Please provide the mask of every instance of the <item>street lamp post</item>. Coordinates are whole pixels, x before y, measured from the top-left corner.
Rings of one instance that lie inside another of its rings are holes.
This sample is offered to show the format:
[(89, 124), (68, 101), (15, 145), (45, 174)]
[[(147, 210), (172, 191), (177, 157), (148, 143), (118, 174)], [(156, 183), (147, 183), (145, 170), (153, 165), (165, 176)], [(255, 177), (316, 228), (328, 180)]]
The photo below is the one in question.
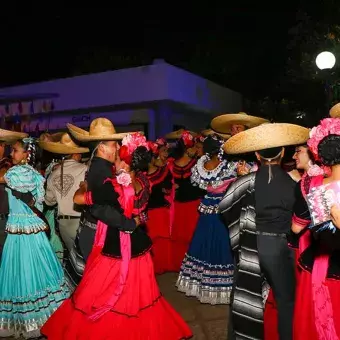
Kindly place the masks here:
[(315, 62), (316, 62), (316, 65), (322, 73), (323, 77), (325, 91), (326, 99), (326, 109), (328, 113), (328, 111), (331, 105), (331, 100), (332, 102), (330, 89), (331, 83), (330, 85), (331, 71), (333, 67), (334, 67), (336, 63), (336, 59), (334, 54), (328, 51), (323, 51), (317, 55)]

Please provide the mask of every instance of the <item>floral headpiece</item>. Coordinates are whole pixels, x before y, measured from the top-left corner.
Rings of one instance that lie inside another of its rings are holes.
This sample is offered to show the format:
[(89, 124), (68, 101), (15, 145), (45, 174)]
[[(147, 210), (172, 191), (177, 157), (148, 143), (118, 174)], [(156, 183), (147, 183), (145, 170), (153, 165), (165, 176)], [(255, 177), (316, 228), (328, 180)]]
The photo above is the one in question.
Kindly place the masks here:
[(151, 141), (147, 143), (149, 143), (149, 147), (150, 149), (154, 155), (158, 155), (159, 153), (159, 149), (162, 147), (168, 147), (168, 145), (167, 141), (163, 138), (159, 138), (154, 142)]
[(157, 155), (158, 153), (158, 151), (159, 145), (155, 142), (150, 141), (148, 142), (149, 148), (154, 155)]
[(184, 143), (185, 147), (189, 148), (195, 145), (193, 144), (195, 143), (193, 135), (188, 131), (184, 131), (181, 136), (181, 138)]
[(155, 142), (155, 144), (159, 147), (157, 148), (161, 147), (168, 146), (168, 144), (166, 140), (167, 139), (162, 138), (158, 138)]
[(202, 135), (199, 135), (194, 138), (195, 143), (203, 143), (206, 137)]
[(321, 121), (319, 125), (313, 128), (310, 132), (310, 138), (307, 143), (311, 151), (317, 160), (320, 160), (318, 153), (318, 146), (321, 141), (326, 137), (333, 134), (334, 135), (340, 135), (340, 119), (334, 118), (326, 118)]
[(150, 150), (150, 147), (145, 137), (145, 136), (138, 132), (130, 134), (129, 134), (124, 137), (122, 141), (122, 145), (120, 149), (119, 150), (119, 157), (126, 163), (130, 165), (132, 160), (132, 155), (135, 150), (140, 146), (144, 146), (147, 150)]

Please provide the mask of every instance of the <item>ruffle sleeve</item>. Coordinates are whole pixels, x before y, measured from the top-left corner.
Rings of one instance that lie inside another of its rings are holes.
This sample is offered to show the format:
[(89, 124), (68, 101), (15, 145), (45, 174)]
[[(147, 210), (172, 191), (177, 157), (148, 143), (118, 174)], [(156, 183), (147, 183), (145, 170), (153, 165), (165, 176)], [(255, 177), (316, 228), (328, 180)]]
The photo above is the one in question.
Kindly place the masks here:
[(14, 190), (24, 193), (30, 192), (34, 196), (35, 202), (35, 206), (40, 210), (42, 209), (42, 205), (44, 201), (45, 193), (44, 185), (45, 183), (45, 178), (37, 171), (32, 167), (28, 165), (18, 165), (9, 169), (6, 173), (4, 177), (8, 187)]

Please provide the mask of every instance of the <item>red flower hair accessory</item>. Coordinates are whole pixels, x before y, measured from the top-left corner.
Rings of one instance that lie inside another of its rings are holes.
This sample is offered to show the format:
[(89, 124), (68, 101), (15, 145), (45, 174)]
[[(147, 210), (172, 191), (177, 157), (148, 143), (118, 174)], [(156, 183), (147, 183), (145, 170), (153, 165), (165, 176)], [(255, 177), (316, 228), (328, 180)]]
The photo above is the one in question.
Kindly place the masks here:
[(202, 135), (199, 135), (194, 138), (195, 143), (203, 143), (205, 139), (206, 138)]
[(181, 139), (183, 140), (184, 144), (187, 148), (189, 148), (195, 145), (193, 144), (195, 143), (193, 135), (188, 131), (184, 131), (182, 134)]
[(149, 148), (153, 154), (157, 155), (158, 153), (158, 147), (159, 147), (157, 143), (150, 141), (148, 142)]
[(132, 155), (136, 148), (140, 146), (144, 146), (147, 150), (150, 150), (149, 144), (146, 140), (145, 136), (138, 132), (136, 133), (129, 134), (124, 137), (122, 141), (122, 145), (119, 151), (119, 157), (126, 163), (130, 165), (132, 160)]
[(158, 147), (168, 146), (168, 144), (166, 140), (167, 139), (162, 138), (158, 138), (155, 142), (155, 145), (156, 143)]
[(317, 160), (319, 160), (318, 151), (318, 146), (321, 141), (327, 136), (332, 134), (336, 135), (340, 135), (340, 119), (336, 118), (326, 118), (322, 120), (321, 120), (320, 124), (312, 129), (310, 132), (310, 138), (307, 143), (311, 151)]

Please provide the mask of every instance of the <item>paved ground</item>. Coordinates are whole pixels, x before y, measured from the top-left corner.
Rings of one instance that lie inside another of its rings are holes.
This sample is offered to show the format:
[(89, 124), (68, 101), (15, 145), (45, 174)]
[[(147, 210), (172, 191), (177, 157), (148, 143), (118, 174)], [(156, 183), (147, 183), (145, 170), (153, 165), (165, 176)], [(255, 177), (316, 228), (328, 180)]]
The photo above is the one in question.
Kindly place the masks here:
[(162, 292), (166, 298), (188, 323), (190, 326), (194, 334), (193, 340), (227, 340), (227, 325), (229, 309), (228, 306), (224, 305), (213, 306), (200, 303), (197, 299), (185, 296), (185, 294), (178, 292), (175, 286), (175, 284), (178, 274), (173, 273), (169, 273), (157, 277)]
[[(175, 286), (175, 284), (178, 274), (174, 273), (169, 273), (158, 276), (157, 279), (161, 290), (164, 296), (189, 324), (194, 334), (193, 340), (227, 340), (227, 325), (229, 308), (225, 305), (211, 306), (212, 305), (201, 304), (197, 299), (190, 297), (186, 297), (185, 294), (178, 292)], [(9, 340), (14, 338), (6, 338)]]

